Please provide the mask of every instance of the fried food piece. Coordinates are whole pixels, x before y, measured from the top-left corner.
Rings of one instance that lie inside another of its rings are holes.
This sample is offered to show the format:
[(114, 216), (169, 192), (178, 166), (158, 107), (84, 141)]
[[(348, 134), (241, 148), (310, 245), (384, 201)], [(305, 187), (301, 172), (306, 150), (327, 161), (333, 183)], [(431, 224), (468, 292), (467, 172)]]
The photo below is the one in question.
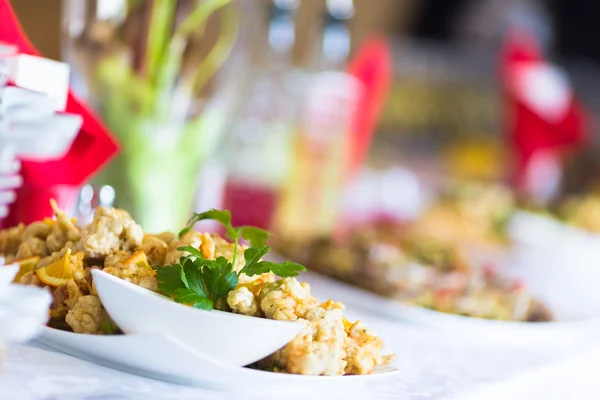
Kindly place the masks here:
[(155, 235), (155, 236), (160, 239), (164, 241), (170, 249), (172, 243), (178, 240), (178, 236), (175, 233), (171, 232), (164, 232), (160, 233)]
[(215, 250), (216, 244), (212, 236), (207, 233), (202, 233), (195, 231), (190, 231), (183, 235), (183, 237), (179, 240), (172, 241), (168, 252), (165, 257), (164, 263), (169, 265), (178, 263), (181, 257), (189, 253), (178, 251), (177, 248), (185, 246), (191, 246), (201, 251), (204, 258), (211, 260), (216, 258)]
[(66, 321), (75, 333), (92, 334), (99, 334), (103, 333), (102, 326), (107, 317), (107, 314), (102, 305), (99, 298), (94, 295), (87, 295), (79, 298), (72, 309), (66, 314)]
[(131, 257), (133, 253), (130, 251), (128, 251), (121, 250), (114, 253), (107, 255), (104, 261), (104, 268), (113, 267), (123, 263), (126, 260)]
[(305, 325), (305, 329), (289, 343), (285, 347), (268, 358), (266, 362), (290, 373), (308, 375), (343, 375), (347, 364), (344, 346), (347, 336), (345, 332), (341, 309), (337, 308), (324, 309), (319, 306), (307, 312), (304, 319), (297, 320)]
[(227, 298), (227, 302), (232, 312), (240, 314), (259, 317), (263, 314), (256, 297), (249, 289), (247, 286), (242, 285), (238, 285), (235, 289), (229, 292)]
[(160, 265), (164, 265), (166, 255), (169, 249), (167, 242), (155, 235), (145, 235), (142, 243), (139, 249), (145, 253), (149, 262), (151, 266), (155, 267)]
[(22, 259), (36, 256), (45, 257), (48, 255), (48, 250), (46, 244), (45, 239), (41, 239), (37, 237), (29, 237), (23, 241), (20, 245), (17, 253), (15, 258), (18, 260)]
[(70, 310), (74, 307), (78, 300), (83, 294), (78, 285), (76, 284), (74, 279), (69, 279), (65, 285), (58, 286), (53, 292), (53, 302), (50, 308), (50, 318), (56, 320), (64, 320)]
[[(136, 253), (122, 262), (117, 263), (113, 266), (105, 267), (103, 271), (139, 286), (156, 292), (158, 282), (156, 278), (156, 272), (148, 263), (143, 252)], [(139, 253), (143, 256), (144, 262), (139, 262), (136, 257)]]
[[(261, 310), (267, 318), (282, 320), (293, 320), (306, 325), (302, 332), (282, 349), (258, 363), (259, 367), (268, 367), (294, 374), (321, 375), (367, 374), (372, 372), (376, 366), (389, 363), (393, 360), (393, 356), (381, 356), (380, 352), (383, 348), (383, 342), (373, 333), (369, 331), (359, 322), (352, 324), (342, 317), (343, 304), (329, 300), (321, 305), (310, 293), (309, 284), (298, 282), (294, 277), (279, 280), (273, 283), (264, 283), (258, 296)], [(239, 293), (245, 293), (244, 289), (239, 289)]]
[(382, 356), (381, 351), (384, 346), (383, 341), (373, 332), (366, 328), (361, 321), (357, 321), (346, 330), (347, 336), (345, 343), (346, 361), (345, 374), (370, 374), (377, 365), (382, 365), (391, 363), (395, 357), (394, 355), (388, 356)]
[(44, 221), (36, 221), (27, 226), (22, 233), (21, 240), (25, 241), (32, 238), (36, 238), (45, 240), (52, 231), (52, 227)]
[(4, 255), (7, 259), (10, 256), (15, 256), (18, 250), (21, 243), (21, 237), (25, 228), (25, 224), (19, 224), (18, 226), (8, 229), (0, 230), (0, 254)]
[(303, 318), (307, 312), (317, 307), (319, 303), (310, 293), (310, 288), (308, 284), (298, 282), (295, 278), (289, 277), (270, 283), (266, 283), (259, 294), (260, 307), (266, 317), (270, 319), (295, 321), (299, 318)]
[(34, 271), (30, 271), (28, 272), (27, 272), (20, 278), (19, 283), (27, 285), (31, 285), (40, 286), (40, 287), (44, 286), (38, 278)]
[(84, 252), (86, 257), (93, 258), (101, 258), (120, 250), (133, 250), (142, 244), (143, 237), (143, 233), (142, 229), (131, 217), (126, 211), (113, 208), (98, 207), (95, 212), (93, 221), (83, 229), (78, 246)]
[(58, 251), (65, 247), (69, 243), (71, 243), (70, 247), (74, 246), (71, 244), (76, 243), (80, 240), (81, 234), (80, 229), (74, 224), (72, 219), (67, 216), (64, 212), (59, 209), (55, 201), (51, 199), (51, 205), (54, 211), (56, 217), (56, 221), (52, 225), (51, 231), (49, 235), (47, 235), (46, 241), (47, 247), (50, 252)]

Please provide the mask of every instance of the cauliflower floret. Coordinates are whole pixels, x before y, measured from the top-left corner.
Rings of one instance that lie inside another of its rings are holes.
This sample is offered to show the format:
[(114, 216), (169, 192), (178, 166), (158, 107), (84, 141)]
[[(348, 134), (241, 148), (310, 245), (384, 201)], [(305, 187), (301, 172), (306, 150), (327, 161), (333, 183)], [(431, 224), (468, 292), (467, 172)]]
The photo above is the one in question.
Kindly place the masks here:
[(215, 259), (215, 243), (210, 234), (191, 231), (183, 235), (183, 237), (179, 240), (172, 241), (168, 252), (165, 257), (164, 263), (168, 265), (179, 263), (180, 258), (188, 254), (187, 252), (178, 251), (177, 248), (184, 246), (191, 246), (201, 251), (204, 258), (212, 260)]
[(156, 273), (153, 269), (146, 266), (141, 266), (134, 263), (121, 264), (119, 263), (114, 266), (105, 267), (103, 271), (139, 286), (156, 292), (158, 283), (156, 277)]
[(310, 293), (310, 288), (308, 284), (298, 282), (294, 277), (289, 277), (270, 283), (266, 283), (263, 287), (259, 295), (260, 307), (267, 318), (279, 320), (289, 320), (293, 321), (304, 317), (306, 313), (318, 306), (318, 301)]
[(79, 298), (73, 308), (66, 314), (66, 321), (75, 333), (94, 334), (99, 334), (103, 332), (101, 328), (107, 316), (98, 296), (88, 295)]
[(18, 251), (16, 255), (16, 259), (18, 260), (35, 256), (45, 257), (48, 255), (48, 251), (45, 240), (35, 237), (30, 237), (22, 242), (19, 247)]
[(306, 319), (301, 319), (297, 322), (305, 324), (305, 329), (281, 350), (266, 359), (266, 363), (277, 366), (289, 373), (308, 375), (343, 375), (346, 367), (344, 344), (346, 337), (341, 310), (335, 308), (327, 309), (316, 307), (306, 313)]
[(0, 254), (4, 255), (5, 257), (10, 256), (14, 256), (17, 252), (21, 243), (21, 237), (23, 232), (25, 228), (24, 224), (19, 224), (18, 226), (8, 229), (0, 230)]
[(80, 230), (67, 215), (58, 208), (55, 201), (51, 199), (51, 204), (55, 214), (56, 220), (53, 224), (51, 232), (46, 239), (48, 250), (52, 252), (57, 251), (65, 247), (69, 243), (75, 243), (79, 241), (81, 236)]
[(165, 258), (168, 250), (168, 246), (166, 242), (158, 237), (154, 235), (145, 235), (142, 244), (138, 249), (141, 250), (146, 254), (149, 264), (154, 267), (164, 264)]
[(345, 351), (347, 355), (346, 359), (347, 363), (345, 370), (345, 374), (368, 374), (372, 372), (375, 366), (385, 364), (392, 362), (394, 356), (382, 356), (381, 351), (384, 346), (383, 341), (373, 332), (367, 329), (362, 322), (358, 321), (351, 325), (347, 332), (348, 335), (345, 342)]
[(246, 286), (240, 285), (228, 293), (227, 302), (232, 311), (232, 312), (252, 316), (262, 316), (262, 313), (255, 295)]
[(81, 238), (78, 244), (79, 248), (85, 253), (86, 257), (93, 258), (98, 258), (106, 256), (119, 250), (132, 250), (138, 247), (142, 243), (143, 237), (143, 233), (142, 229), (131, 217), (126, 211), (113, 208), (106, 208), (101, 206), (97, 208), (92, 223), (85, 227), (81, 234)]

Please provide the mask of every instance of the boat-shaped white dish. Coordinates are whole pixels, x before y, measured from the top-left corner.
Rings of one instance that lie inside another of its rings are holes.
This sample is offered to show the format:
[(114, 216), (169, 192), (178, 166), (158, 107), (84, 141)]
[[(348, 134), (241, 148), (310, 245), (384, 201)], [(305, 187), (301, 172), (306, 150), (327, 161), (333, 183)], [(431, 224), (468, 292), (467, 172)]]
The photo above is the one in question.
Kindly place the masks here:
[(304, 325), (294, 322), (269, 320), (264, 318), (252, 317), (214, 310), (210, 311), (197, 309), (177, 303), (163, 296), (99, 270), (92, 270), (93, 280), (102, 303), (114, 322), (127, 334), (142, 334), (162, 333), (176, 339), (200, 354), (215, 359), (226, 365), (245, 366), (264, 358), (286, 345), (300, 332)]
[(143, 334), (121, 335), (88, 335), (72, 333), (45, 327), (37, 341), (56, 350), (94, 363), (125, 372), (173, 383), (197, 386), (231, 392), (247, 393), (256, 391), (281, 393), (326, 392), (352, 391), (367, 384), (372, 385), (384, 380), (396, 377), (399, 371), (390, 366), (378, 367), (374, 373), (367, 375), (326, 377), (322, 376), (306, 376), (269, 372), (227, 365), (215, 359), (199, 353), (175, 338), (158, 332)]

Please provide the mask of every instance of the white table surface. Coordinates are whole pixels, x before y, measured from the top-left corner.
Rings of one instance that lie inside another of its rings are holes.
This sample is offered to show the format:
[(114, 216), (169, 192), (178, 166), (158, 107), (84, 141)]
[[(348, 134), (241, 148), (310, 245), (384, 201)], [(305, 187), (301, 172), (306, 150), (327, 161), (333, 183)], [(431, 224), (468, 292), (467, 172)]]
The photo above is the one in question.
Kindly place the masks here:
[[(486, 344), (474, 338), (459, 337), (399, 322), (390, 322), (379, 316), (371, 315), (356, 309), (346, 309), (349, 319), (362, 319), (386, 340), (386, 349), (397, 354), (396, 365), (402, 372), (390, 381), (366, 388), (360, 393), (329, 395), (326, 399), (405, 399), (414, 400), (437, 399), (524, 399), (528, 400), (581, 399), (600, 399), (600, 337), (597, 343), (576, 343), (562, 347), (528, 349)], [(0, 399), (38, 400), (189, 399), (259, 399), (264, 400), (294, 398), (293, 394), (272, 397), (261, 395), (260, 387), (245, 396), (218, 392), (201, 388), (180, 386), (133, 375), (99, 366), (52, 350), (35, 342), (10, 346), (6, 351), (3, 368), (0, 374)], [(315, 392), (314, 399), (324, 397)]]

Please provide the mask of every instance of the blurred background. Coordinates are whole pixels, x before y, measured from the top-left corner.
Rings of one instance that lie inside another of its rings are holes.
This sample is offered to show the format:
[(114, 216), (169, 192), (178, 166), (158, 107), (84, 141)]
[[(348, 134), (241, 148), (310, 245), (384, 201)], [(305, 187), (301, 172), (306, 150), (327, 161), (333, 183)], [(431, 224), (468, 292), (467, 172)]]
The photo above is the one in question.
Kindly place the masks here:
[[(179, 230), (192, 210), (231, 209), (235, 224), (256, 225), (276, 232), (275, 249), (320, 271), (383, 294), (408, 293), (420, 271), (389, 269), (413, 259), (444, 272), (470, 269), (457, 248), (498, 251), (519, 238), (532, 236), (530, 228), (516, 237), (509, 223), (517, 211), (547, 218), (586, 232), (600, 232), (600, 201), (596, 198), (600, 174), (596, 120), (600, 110), (598, 71), (600, 48), (592, 34), (600, 16), (600, 4), (591, 1), (519, 0), (177, 0), (17, 0), (12, 3), (27, 33), (45, 56), (70, 63), (72, 88), (96, 110), (122, 146), (119, 156), (84, 188), (71, 212), (86, 222), (100, 203), (126, 208), (147, 231)], [(418, 291), (418, 302), (427, 307), (498, 319), (545, 320), (549, 316), (532, 306), (526, 314), (509, 314), (495, 302), (492, 311), (475, 311), (448, 300), (448, 288), (462, 285), (455, 280), (436, 288), (436, 296)]]

